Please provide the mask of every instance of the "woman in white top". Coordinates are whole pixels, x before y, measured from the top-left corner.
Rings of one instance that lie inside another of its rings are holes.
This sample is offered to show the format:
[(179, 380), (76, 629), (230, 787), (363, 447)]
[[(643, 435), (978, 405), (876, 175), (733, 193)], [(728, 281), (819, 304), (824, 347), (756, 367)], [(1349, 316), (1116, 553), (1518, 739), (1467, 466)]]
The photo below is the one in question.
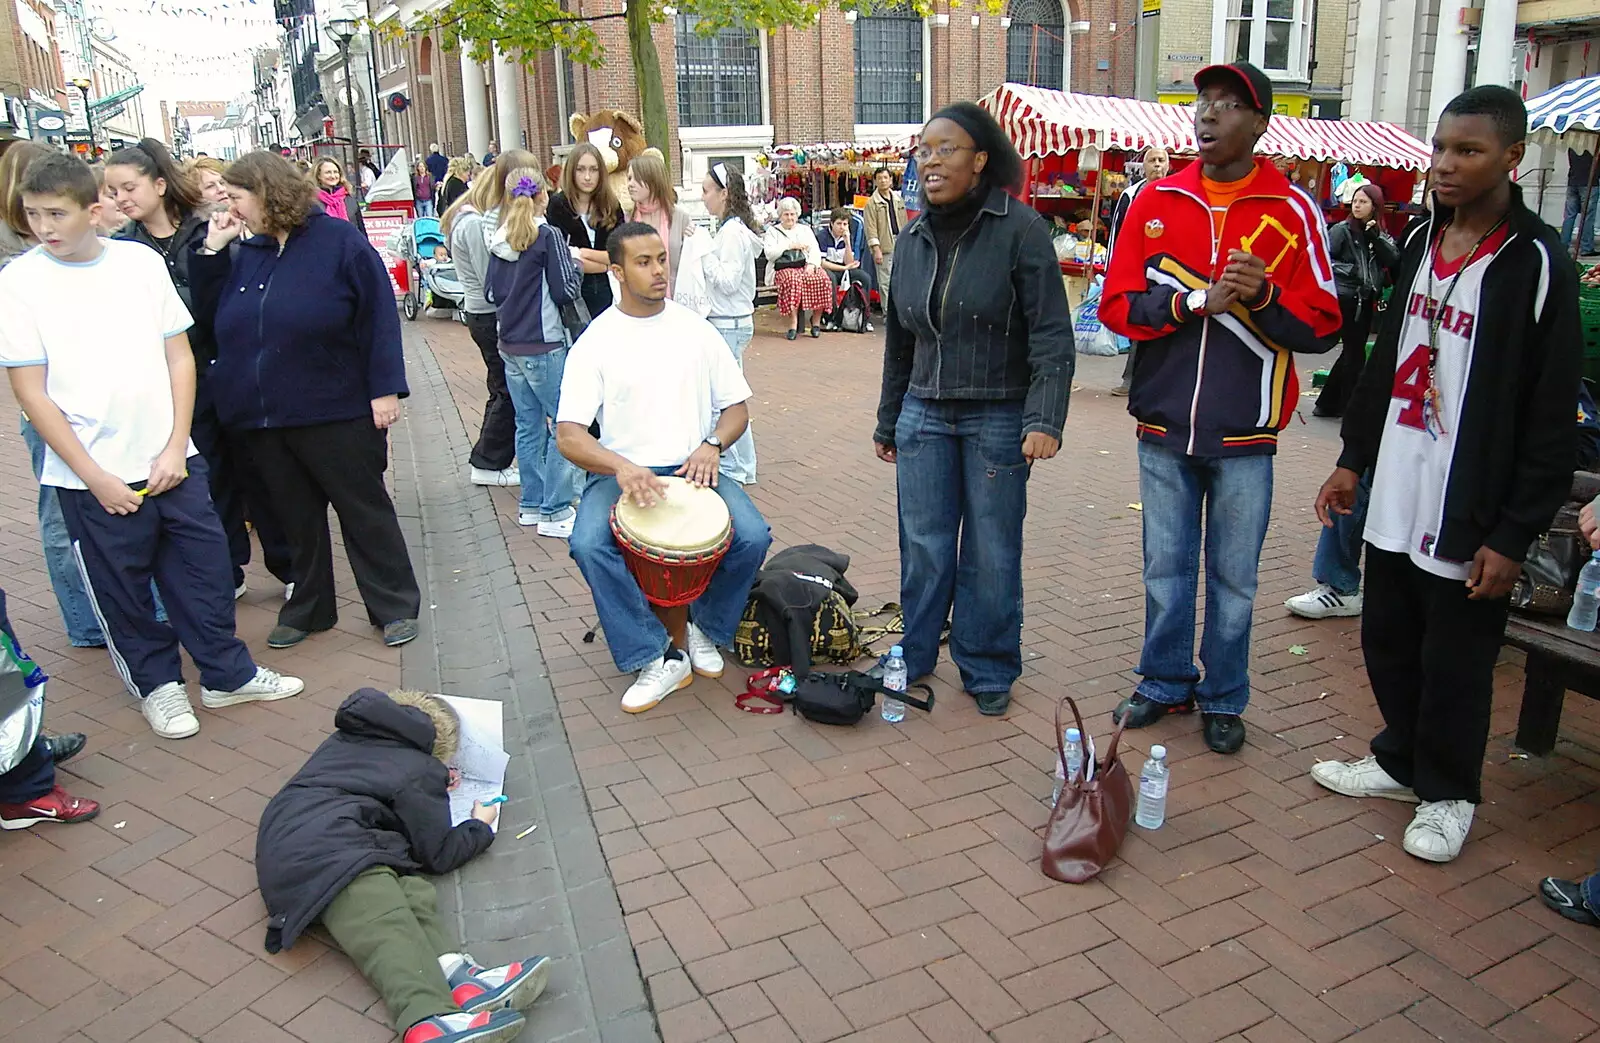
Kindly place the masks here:
[(790, 327), (786, 334), (788, 340), (796, 340), (803, 310), (812, 312), (809, 334), (814, 338), (820, 335), (820, 317), (833, 310), (835, 295), (831, 281), (822, 269), (819, 245), (811, 228), (800, 222), (800, 203), (792, 197), (785, 197), (778, 202), (779, 226), (768, 229), (764, 242), (765, 255), (775, 268), (774, 282), (778, 290), (779, 311), (790, 317)]
[[(717, 224), (712, 249), (702, 255), (703, 271), (710, 303), (709, 322), (718, 329), (742, 369), (744, 350), (753, 337), (756, 255), (761, 246), (742, 175), (719, 162), (712, 165), (702, 185), (702, 199)], [(756, 481), (756, 458), (752, 430), (748, 425), (743, 435), (723, 453), (719, 470), (724, 475), (746, 486)]]

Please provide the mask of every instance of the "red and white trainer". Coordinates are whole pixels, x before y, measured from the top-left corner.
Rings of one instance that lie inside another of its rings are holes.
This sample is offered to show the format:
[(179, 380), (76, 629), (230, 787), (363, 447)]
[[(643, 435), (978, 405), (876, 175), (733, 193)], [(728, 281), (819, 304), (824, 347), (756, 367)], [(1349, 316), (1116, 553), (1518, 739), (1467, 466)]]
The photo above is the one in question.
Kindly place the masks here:
[(515, 1038), (527, 1023), (519, 1012), (508, 1010), (498, 1010), (475, 1013), (459, 1012), (431, 1016), (413, 1025), (403, 1034), (403, 1043), (505, 1043)]
[(100, 811), (100, 805), (93, 800), (70, 796), (57, 785), (48, 794), (31, 801), (12, 804), (0, 804), (0, 828), (7, 830), (22, 829), (44, 822), (71, 823), (87, 821), (95, 817)]
[(550, 957), (536, 957), (494, 968), (483, 968), (467, 953), (441, 955), (439, 960), (452, 992), (452, 998), (464, 1011), (473, 1012), (506, 1008), (524, 1010), (533, 1004), (547, 987), (551, 963)]

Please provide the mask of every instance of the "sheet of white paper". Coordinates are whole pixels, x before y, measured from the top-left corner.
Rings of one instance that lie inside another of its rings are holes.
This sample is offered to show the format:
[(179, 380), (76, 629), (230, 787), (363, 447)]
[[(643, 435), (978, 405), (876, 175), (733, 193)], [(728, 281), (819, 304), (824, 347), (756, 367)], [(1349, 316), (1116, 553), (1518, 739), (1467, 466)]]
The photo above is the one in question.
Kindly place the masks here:
[[(460, 723), (460, 746), (450, 765), (460, 770), (460, 783), (450, 794), (452, 824), (458, 824), (469, 818), (475, 801), (485, 801), (502, 793), (505, 773), (510, 758), (503, 748), (503, 706), (499, 701), (440, 696), (456, 710)], [(498, 831), (498, 819), (492, 828)]]

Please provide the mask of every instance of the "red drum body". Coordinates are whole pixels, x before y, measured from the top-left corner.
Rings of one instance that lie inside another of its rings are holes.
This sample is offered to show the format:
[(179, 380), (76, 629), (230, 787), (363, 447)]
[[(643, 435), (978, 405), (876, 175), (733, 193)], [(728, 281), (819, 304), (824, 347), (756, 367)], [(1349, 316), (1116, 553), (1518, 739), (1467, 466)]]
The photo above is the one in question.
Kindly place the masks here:
[(667, 477), (668, 493), (652, 507), (642, 507), (622, 499), (611, 509), (610, 526), (628, 567), (648, 601), (663, 608), (687, 605), (703, 594), (732, 542), (731, 520), (725, 503), (713, 489), (696, 488), (682, 478)]

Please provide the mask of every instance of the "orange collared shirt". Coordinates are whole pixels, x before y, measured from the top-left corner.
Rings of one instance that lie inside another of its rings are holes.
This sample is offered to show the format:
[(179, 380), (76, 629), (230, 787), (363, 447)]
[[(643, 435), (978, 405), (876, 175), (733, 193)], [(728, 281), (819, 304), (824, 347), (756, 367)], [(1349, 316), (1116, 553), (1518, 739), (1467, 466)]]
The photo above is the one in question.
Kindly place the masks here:
[(1220, 241), (1223, 218), (1228, 206), (1246, 192), (1256, 179), (1258, 168), (1252, 167), (1250, 174), (1234, 182), (1217, 182), (1201, 174), (1201, 185), (1209, 206), (1215, 241)]

